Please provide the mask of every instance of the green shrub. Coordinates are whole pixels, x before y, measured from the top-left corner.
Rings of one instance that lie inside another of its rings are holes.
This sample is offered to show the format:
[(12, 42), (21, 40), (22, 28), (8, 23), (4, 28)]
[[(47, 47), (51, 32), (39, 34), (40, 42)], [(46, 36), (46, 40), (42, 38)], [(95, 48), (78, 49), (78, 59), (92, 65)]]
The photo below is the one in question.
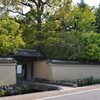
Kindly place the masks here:
[(89, 85), (98, 84), (100, 83), (100, 79), (93, 78), (93, 76), (90, 76), (92, 77), (81, 79), (80, 81), (78, 78), (77, 83), (77, 84), (80, 88), (80, 86), (85, 86)]
[(0, 90), (0, 96), (4, 96), (6, 93), (6, 91), (2, 90)]

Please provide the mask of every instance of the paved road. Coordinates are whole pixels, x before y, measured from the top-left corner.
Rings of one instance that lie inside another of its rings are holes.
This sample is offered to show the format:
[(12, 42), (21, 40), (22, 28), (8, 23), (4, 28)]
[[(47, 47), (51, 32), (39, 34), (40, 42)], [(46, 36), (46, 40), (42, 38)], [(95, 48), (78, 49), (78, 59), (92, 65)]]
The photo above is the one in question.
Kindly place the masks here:
[(80, 92), (68, 94), (62, 95), (51, 97), (46, 98), (42, 99), (37, 99), (40, 100), (100, 100), (100, 89), (94, 89), (96, 90), (92, 90)]
[(63, 87), (62, 90), (51, 91), (47, 91), (43, 92), (33, 93), (22, 95), (11, 96), (5, 97), (1, 97), (0, 100), (100, 100), (100, 84), (96, 84), (98, 85), (93, 85), (84, 87), (72, 88)]

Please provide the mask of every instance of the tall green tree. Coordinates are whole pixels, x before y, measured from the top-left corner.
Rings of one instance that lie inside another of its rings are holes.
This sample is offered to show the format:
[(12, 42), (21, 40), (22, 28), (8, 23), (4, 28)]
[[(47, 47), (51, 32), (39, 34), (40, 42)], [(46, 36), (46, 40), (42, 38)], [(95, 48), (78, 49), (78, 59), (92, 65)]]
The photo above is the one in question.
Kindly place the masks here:
[[(95, 28), (93, 23), (95, 22), (95, 16), (91, 8), (87, 5), (80, 7), (79, 5), (75, 6), (72, 5), (72, 1), (70, 0), (66, 1), (68, 2), (64, 2), (62, 6), (54, 6), (53, 8), (57, 9), (52, 13), (51, 14), (49, 10), (45, 13), (43, 13), (41, 17), (44, 19), (41, 19), (41, 25), (37, 20), (38, 18), (36, 12), (38, 11), (32, 9), (27, 13), (25, 18), (21, 21), (23, 29), (24, 29), (24, 40), (26, 41), (27, 47), (28, 48), (35, 48), (39, 50), (46, 56), (50, 58), (61, 59), (71, 59), (75, 60), (76, 59), (80, 59), (81, 53), (81, 46), (79, 43), (80, 39), (79, 41), (80, 33), (82, 32), (86, 33), (84, 32), (94, 31)], [(56, 50), (56, 54), (55, 52), (52, 52)], [(37, 26), (40, 25), (41, 27)], [(44, 15), (46, 16), (42, 17)]]
[[(95, 16), (92, 10), (92, 8), (85, 4), (84, 3), (84, 7), (83, 4), (75, 6), (72, 6), (71, 2), (66, 2), (64, 6), (59, 8), (58, 12), (55, 13), (54, 17), (56, 22), (58, 22), (56, 31), (59, 35), (60, 38), (63, 45), (62, 45), (60, 46), (63, 50), (63, 52), (60, 53), (62, 53), (64, 58), (73, 60), (77, 60), (81, 59), (82, 51), (83, 48), (81, 47), (80, 40), (81, 33), (84, 33), (84, 35), (87, 31), (87, 33), (95, 30), (95, 27), (93, 23), (95, 22)], [(65, 58), (64, 56), (65, 53)], [(63, 46), (63, 48), (61, 47)], [(63, 53), (64, 51), (64, 54)]]
[[(42, 52), (42, 54), (46, 57), (50, 59), (60, 59), (77, 60), (81, 59), (81, 56), (83, 52), (82, 50), (83, 48), (80, 41), (81, 33), (87, 34), (91, 31), (94, 31), (95, 29), (94, 24), (93, 24), (95, 21), (95, 16), (91, 8), (92, 7), (90, 7), (82, 2), (79, 5), (75, 6), (72, 5), (72, 0), (33, 0), (21, 1), (19, 0), (17, 4), (12, 7), (18, 7), (17, 9), (10, 9), (14, 12), (21, 14), (20, 18), (18, 22), (21, 24), (21, 28), (23, 29), (23, 38), (26, 44), (26, 48), (29, 48), (36, 49)], [(28, 12), (24, 14), (23, 11), (23, 6), (28, 7), (31, 9)], [(20, 9), (19, 9), (21, 6), (21, 12)], [(19, 3), (20, 5), (18, 8)]]
[(96, 19), (96, 32), (99, 33), (100, 33), (100, 4), (98, 8), (97, 7), (95, 11)]
[(12, 19), (8, 18), (10, 17), (6, 17), (2, 19), (0, 19), (0, 56), (3, 56), (10, 53), (15, 53), (17, 49), (23, 46), (25, 46), (25, 44), (22, 39), (22, 30), (20, 29), (20, 25)]
[[(69, 31), (72, 30), (79, 31), (79, 32), (94, 31), (95, 29), (95, 27), (93, 23), (95, 22), (95, 18), (96, 18), (94, 14), (93, 9), (89, 6), (85, 4), (80, 4), (79, 6), (79, 4), (75, 6), (71, 6), (73, 5), (70, 3), (65, 3), (65, 5), (59, 9), (57, 13), (55, 15), (57, 20), (58, 19), (60, 22), (61, 27), (62, 25), (61, 29), (65, 28), (64, 29)], [(67, 29), (68, 28), (70, 29)]]
[[(23, 18), (20, 20), (21, 26), (24, 30), (23, 35), (23, 37), (26, 43), (26, 48), (34, 48), (40, 51), (41, 51), (44, 55), (47, 50), (49, 51), (49, 47), (49, 46), (46, 45), (53, 45), (50, 48), (53, 48), (54, 47), (56, 43), (60, 42), (60, 39), (56, 33), (56, 31), (58, 23), (53, 17), (57, 9), (59, 9), (60, 6), (64, 4), (63, 0), (38, 0), (37, 2), (33, 1), (34, 5), (30, 5), (33, 7), (31, 7), (29, 12), (25, 14), (24, 20)], [(66, 3), (69, 0), (65, 0)]]

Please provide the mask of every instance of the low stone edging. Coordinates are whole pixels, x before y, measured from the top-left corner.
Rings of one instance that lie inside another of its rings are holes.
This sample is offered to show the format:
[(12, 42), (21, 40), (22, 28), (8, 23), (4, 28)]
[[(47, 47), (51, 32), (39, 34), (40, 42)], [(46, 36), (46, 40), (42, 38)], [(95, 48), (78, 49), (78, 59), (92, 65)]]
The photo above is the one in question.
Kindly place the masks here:
[(29, 83), (29, 84), (32, 88), (33, 89), (43, 91), (48, 91), (55, 90), (59, 90), (62, 89), (58, 86), (49, 84), (37, 83)]

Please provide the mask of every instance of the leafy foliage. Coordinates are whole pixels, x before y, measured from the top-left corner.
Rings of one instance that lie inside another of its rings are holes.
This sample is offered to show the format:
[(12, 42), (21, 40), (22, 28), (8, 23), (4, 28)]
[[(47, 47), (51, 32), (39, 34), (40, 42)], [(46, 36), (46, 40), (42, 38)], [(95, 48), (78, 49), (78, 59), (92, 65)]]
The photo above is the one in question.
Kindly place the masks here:
[(84, 60), (88, 60), (89, 62), (89, 60), (94, 61), (100, 61), (100, 34), (95, 33), (91, 32), (89, 33), (82, 34), (81, 39), (81, 41), (83, 46), (82, 50), (83, 48), (83, 55), (82, 56)]
[[(53, 59), (57, 59), (76, 60), (81, 60), (81, 56), (83, 55), (83, 49), (80, 40), (81, 33), (83, 33), (87, 32), (94, 31), (95, 28), (93, 23), (95, 22), (95, 16), (91, 8), (87, 5), (83, 7), (77, 6), (72, 6), (71, 1), (71, 0), (68, 1), (63, 3), (63, 5), (58, 7), (59, 8), (55, 10), (54, 14), (51, 13), (47, 11), (47, 12), (42, 12), (41, 15), (38, 15), (41, 17), (48, 12), (48, 15), (42, 18), (46, 20), (44, 21), (41, 19), (40, 23), (39, 21), (39, 17), (37, 17), (37, 9), (32, 9), (27, 13), (25, 18), (23, 19), (25, 20), (20, 20), (21, 26), (22, 27), (24, 31), (23, 33), (23, 37), (26, 43), (26, 48), (34, 48), (40, 51), (46, 58)], [(70, 30), (67, 30), (67, 28), (70, 28)], [(57, 7), (56, 5), (55, 7)], [(87, 34), (88, 36), (88, 33)], [(54, 52), (55, 51), (57, 52)]]
[[(76, 60), (100, 60), (99, 56), (100, 48), (99, 40), (100, 36), (92, 32), (96, 29), (95, 28), (94, 24), (96, 20), (97, 25), (99, 23), (99, 17), (98, 9), (95, 15), (94, 14), (93, 9), (86, 4), (85, 4), (83, 0), (81, 0), (81, 3), (77, 5), (73, 6), (72, 4), (72, 0), (25, 0), (27, 1), (21, 0), (14, 0), (16, 1), (10, 0), (9, 4), (12, 8), (11, 10), (8, 5), (5, 5), (6, 0), (2, 0), (2, 2), (1, 3), (5, 6), (3, 7), (7, 6), (8, 11), (16, 12), (22, 15), (18, 17), (17, 16), (16, 21), (12, 20), (2, 20), (0, 24), (1, 26), (0, 30), (1, 36), (0, 34), (1, 39), (0, 40), (2, 45), (1, 48), (7, 48), (5, 49), (1, 49), (3, 54), (5, 53), (3, 52), (12, 52), (17, 51), (15, 50), (21, 46), (19, 45), (24, 45), (23, 41), (23, 39), (26, 44), (26, 48), (30, 49), (28, 48), (39, 50), (46, 58), (51, 59), (55, 59)], [(31, 9), (25, 13), (23, 13), (23, 7), (28, 7)], [(98, 26), (97, 28), (99, 29), (99, 25), (96, 26)], [(21, 36), (21, 32), (22, 34), (22, 39)], [(18, 45), (13, 45), (13, 44), (17, 44)], [(21, 29), (23, 29), (23, 33), (22, 31)], [(5, 42), (3, 38), (5, 38)], [(12, 41), (11, 43), (8, 41)], [(8, 49), (11, 48), (12, 46), (12, 49)]]
[(0, 20), (0, 55), (3, 55), (1, 56), (8, 54), (8, 53), (12, 53), (16, 52), (16, 50), (20, 47), (25, 45), (25, 44), (22, 39), (21, 35), (22, 31), (20, 28), (20, 25), (16, 22), (14, 20), (10, 19), (7, 17), (5, 18)]
[(100, 5), (96, 10), (95, 12), (96, 18), (96, 32), (100, 33)]
[[(87, 5), (81, 8), (80, 6), (73, 6), (72, 7), (71, 2), (67, 2), (69, 3), (65, 3), (65, 5), (59, 9), (57, 13), (56, 12), (55, 16), (51, 17), (51, 19), (46, 23), (46, 27), (47, 26), (51, 27), (47, 29), (51, 30), (49, 29), (53, 28), (52, 29), (56, 31), (56, 36), (57, 34), (60, 39), (59, 48), (57, 49), (55, 54), (58, 52), (60, 52), (56, 55), (59, 55), (58, 59), (75, 60), (82, 60), (81, 56), (83, 55), (83, 49), (82, 45), (84, 44), (81, 43), (80, 36), (81, 38), (81, 33), (86, 33), (88, 36), (88, 32), (93, 31), (94, 31), (95, 28), (93, 24), (95, 21), (95, 17), (94, 13), (93, 13), (91, 8)], [(52, 49), (51, 51), (53, 51)], [(57, 48), (57, 45), (56, 46)]]

